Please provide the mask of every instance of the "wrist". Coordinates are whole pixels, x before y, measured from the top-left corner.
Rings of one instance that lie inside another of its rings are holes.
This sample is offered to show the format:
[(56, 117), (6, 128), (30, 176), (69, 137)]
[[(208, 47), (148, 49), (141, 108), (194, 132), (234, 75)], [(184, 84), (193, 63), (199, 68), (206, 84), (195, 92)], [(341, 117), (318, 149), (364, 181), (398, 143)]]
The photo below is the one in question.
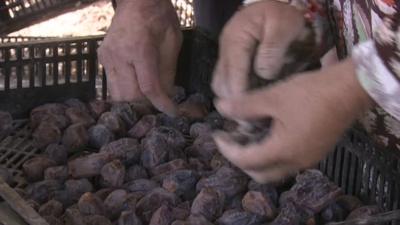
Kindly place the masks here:
[(368, 94), (361, 85), (358, 79), (353, 61), (350, 57), (342, 62), (335, 65), (336, 66), (329, 67), (325, 70), (329, 70), (327, 75), (330, 76), (330, 82), (337, 85), (332, 85), (335, 90), (340, 96), (339, 102), (340, 101), (346, 110), (347, 108), (350, 112), (354, 112), (356, 117), (367, 110), (373, 105), (373, 101)]

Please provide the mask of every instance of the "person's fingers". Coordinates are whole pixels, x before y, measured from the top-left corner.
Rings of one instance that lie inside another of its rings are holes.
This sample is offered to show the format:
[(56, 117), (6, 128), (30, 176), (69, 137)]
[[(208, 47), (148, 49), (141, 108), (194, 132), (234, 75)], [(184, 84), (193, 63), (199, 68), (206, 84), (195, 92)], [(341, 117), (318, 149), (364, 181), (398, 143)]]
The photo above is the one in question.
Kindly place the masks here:
[(220, 55), (214, 75), (214, 80), (212, 85), (213, 89), (217, 96), (224, 97), (241, 93), (247, 89), (248, 83), (248, 76), (250, 72), (252, 59), (262, 28), (260, 21), (252, 21), (252, 17), (248, 15), (244, 16), (240, 13), (232, 19), (224, 29), (220, 39)]
[[(245, 170), (253, 170), (257, 171), (275, 167), (275, 166), (285, 162), (286, 156), (281, 152), (287, 147), (285, 142), (282, 136), (282, 126), (279, 124), (274, 124), (272, 130), (271, 134), (260, 143), (253, 144), (249, 144), (244, 146), (234, 140), (229, 134), (222, 131), (216, 132), (213, 136), (216, 143), (220, 152), (230, 161), (237, 166)], [(269, 154), (265, 154), (266, 151)]]
[(171, 26), (166, 32), (165, 38), (162, 43), (160, 47), (160, 78), (161, 84), (165, 92), (172, 97), (175, 80), (177, 70), (176, 69), (179, 55), (182, 44), (182, 38), (183, 40), (182, 34), (180, 30), (175, 29), (175, 26)]
[(145, 40), (139, 48), (134, 63), (137, 74), (138, 83), (141, 91), (152, 103), (158, 110), (172, 116), (175, 116), (177, 112), (176, 106), (163, 89), (160, 83), (159, 58), (159, 51), (154, 43), (152, 43), (150, 38)]
[(245, 170), (244, 172), (250, 176), (254, 180), (258, 183), (269, 183), (280, 182), (284, 180), (287, 177), (291, 175), (296, 174), (296, 169), (292, 167), (289, 163), (282, 163), (282, 164), (266, 168), (267, 169), (259, 170)]
[(247, 94), (242, 96), (238, 96), (231, 98), (223, 98), (219, 99), (214, 102), (216, 108), (220, 113), (226, 117), (231, 118), (237, 120), (247, 120), (257, 118), (264, 118), (268, 116), (272, 117), (276, 117), (276, 112), (279, 107), (280, 95), (269, 90), (261, 89), (262, 90), (253, 91)]
[[(274, 79), (281, 69), (284, 64), (290, 59), (285, 57), (289, 47), (292, 42), (297, 39), (302, 38), (305, 23), (302, 14), (298, 12), (290, 6), (282, 5), (282, 10), (272, 10), (268, 12), (269, 16), (267, 21), (265, 21), (265, 26), (261, 42), (258, 47), (254, 62), (254, 70), (256, 71), (257, 75), (265, 79)], [(291, 18), (289, 20), (285, 18)], [(270, 15), (275, 14), (277, 15)]]
[[(137, 100), (143, 97), (138, 85), (135, 69), (133, 67), (128, 61), (124, 60), (120, 60), (122, 56), (115, 54), (111, 51), (107, 51), (103, 49), (99, 51), (99, 57), (100, 63), (104, 66), (107, 76), (107, 82), (112, 100), (117, 101), (128, 101)], [(127, 57), (122, 57), (125, 59)]]

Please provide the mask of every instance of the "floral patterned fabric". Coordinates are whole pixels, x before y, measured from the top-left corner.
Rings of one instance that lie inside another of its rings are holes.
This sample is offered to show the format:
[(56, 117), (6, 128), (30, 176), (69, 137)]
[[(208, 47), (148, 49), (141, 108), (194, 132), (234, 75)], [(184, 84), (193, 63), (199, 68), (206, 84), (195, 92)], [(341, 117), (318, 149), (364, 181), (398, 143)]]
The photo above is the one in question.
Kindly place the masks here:
[[(368, 112), (360, 121), (375, 140), (379, 147), (400, 150), (400, 0), (328, 0), (319, 4), (324, 7), (331, 26), (339, 58), (352, 57), (356, 65), (356, 72), (360, 82), (363, 87), (376, 102), (377, 106)], [(304, 4), (304, 0), (293, 0)], [(316, 0), (307, 0), (315, 4)]]

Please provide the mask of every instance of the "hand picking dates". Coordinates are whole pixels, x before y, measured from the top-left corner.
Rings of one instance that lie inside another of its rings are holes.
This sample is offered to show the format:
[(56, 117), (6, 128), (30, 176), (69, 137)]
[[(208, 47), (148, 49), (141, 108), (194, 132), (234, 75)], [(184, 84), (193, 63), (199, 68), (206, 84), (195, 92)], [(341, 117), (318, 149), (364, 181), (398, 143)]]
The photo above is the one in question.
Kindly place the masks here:
[(225, 119), (216, 112), (209, 113), (209, 101), (205, 101), (200, 95), (193, 95), (188, 99), (180, 99), (185, 112), (190, 112), (190, 102), (202, 111), (189, 118), (184, 116), (172, 117), (149, 110), (143, 110), (143, 107), (133, 103), (114, 103), (95, 100), (87, 104), (75, 99), (61, 104), (47, 104), (32, 110), (30, 119), (35, 143), (43, 150), (43, 154), (27, 160), (23, 165), (24, 176), (29, 183), (25, 191), (24, 198), (37, 208), (38, 212), (50, 223), (70, 225), (106, 225), (110, 224), (127, 225), (293, 225), (320, 224), (370, 215), (379, 211), (376, 206), (363, 206), (356, 197), (341, 194), (340, 189), (319, 172), (314, 170), (308, 170), (298, 174), (294, 180), (283, 184), (260, 184), (254, 181), (228, 161), (219, 153), (211, 134), (215, 129), (225, 129), (231, 132), (240, 143), (246, 144), (257, 141), (267, 135), (270, 121), (267, 119), (255, 121), (247, 127)]

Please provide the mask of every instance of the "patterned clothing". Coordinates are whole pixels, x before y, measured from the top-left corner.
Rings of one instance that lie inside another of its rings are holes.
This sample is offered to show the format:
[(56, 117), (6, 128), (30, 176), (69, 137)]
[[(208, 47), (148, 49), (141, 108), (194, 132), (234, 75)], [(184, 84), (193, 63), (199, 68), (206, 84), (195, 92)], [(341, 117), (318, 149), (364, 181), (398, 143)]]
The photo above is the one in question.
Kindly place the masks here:
[(379, 105), (367, 112), (365, 116), (360, 120), (364, 127), (369, 131), (380, 147), (400, 150), (400, 0), (328, 0), (329, 4), (328, 9), (332, 24), (337, 38), (335, 43), (338, 50), (338, 54), (339, 58), (343, 58), (350, 54), (356, 64), (356, 72), (360, 82), (363, 87), (375, 101)]
[(342, 59), (348, 56), (352, 57), (356, 67), (356, 73), (362, 86), (376, 102), (377, 106), (366, 113), (364, 117), (360, 119), (361, 122), (378, 144), (378, 147), (400, 150), (400, 0), (287, 0), (291, 4), (296, 6), (301, 5), (308, 11), (315, 11), (310, 9), (315, 8), (314, 5), (324, 9), (321, 17), (316, 17), (315, 23), (318, 24), (318, 20), (328, 20), (331, 32), (331, 36), (335, 37), (334, 43), (330, 46), (336, 45), (338, 57)]

